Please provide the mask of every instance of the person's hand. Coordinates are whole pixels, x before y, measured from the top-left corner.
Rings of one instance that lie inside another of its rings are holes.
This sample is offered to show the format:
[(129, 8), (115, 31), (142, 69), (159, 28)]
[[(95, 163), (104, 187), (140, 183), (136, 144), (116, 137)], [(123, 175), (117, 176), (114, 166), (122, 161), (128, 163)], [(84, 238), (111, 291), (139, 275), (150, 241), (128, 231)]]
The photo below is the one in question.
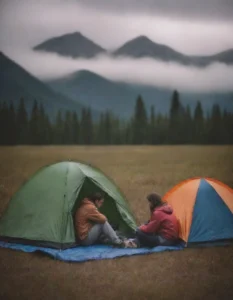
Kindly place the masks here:
[(148, 221), (143, 224), (141, 225), (146, 225), (151, 221)]

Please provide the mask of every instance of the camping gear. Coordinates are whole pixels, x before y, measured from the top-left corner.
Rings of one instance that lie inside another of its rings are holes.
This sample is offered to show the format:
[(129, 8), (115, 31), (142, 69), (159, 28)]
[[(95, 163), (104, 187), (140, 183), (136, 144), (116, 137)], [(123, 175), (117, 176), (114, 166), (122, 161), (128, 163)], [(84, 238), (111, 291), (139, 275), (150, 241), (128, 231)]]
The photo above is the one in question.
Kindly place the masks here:
[(142, 255), (161, 252), (166, 251), (173, 251), (185, 249), (182, 243), (178, 244), (174, 246), (159, 246), (152, 248), (117, 248), (109, 246), (103, 245), (95, 245), (86, 247), (82, 246), (77, 247), (63, 250), (41, 247), (25, 245), (8, 243), (2, 242), (0, 240), (0, 247), (23, 251), (26, 252), (34, 252), (39, 251), (48, 255), (58, 260), (69, 262), (83, 262), (91, 260), (96, 260), (111, 259), (119, 257), (137, 255)]
[(233, 240), (233, 191), (230, 187), (215, 179), (198, 177), (196, 178), (189, 179), (180, 183), (167, 192), (163, 198), (163, 200), (170, 204), (173, 208), (174, 212), (180, 223), (180, 238), (186, 242), (186, 246), (191, 246), (197, 244)]
[(75, 246), (76, 242), (73, 218), (76, 210), (82, 199), (91, 193), (96, 192), (101, 192), (104, 196), (105, 200), (103, 205), (100, 210), (108, 219), (110, 223), (117, 224), (119, 231), (125, 234), (125, 236), (130, 236), (136, 228), (136, 222), (124, 197), (118, 188), (102, 172), (95, 168), (81, 163), (66, 161), (46, 166), (41, 169), (32, 176), (16, 193), (9, 202), (7, 209), (0, 220), (0, 240), (22, 244), (26, 244), (63, 249)]

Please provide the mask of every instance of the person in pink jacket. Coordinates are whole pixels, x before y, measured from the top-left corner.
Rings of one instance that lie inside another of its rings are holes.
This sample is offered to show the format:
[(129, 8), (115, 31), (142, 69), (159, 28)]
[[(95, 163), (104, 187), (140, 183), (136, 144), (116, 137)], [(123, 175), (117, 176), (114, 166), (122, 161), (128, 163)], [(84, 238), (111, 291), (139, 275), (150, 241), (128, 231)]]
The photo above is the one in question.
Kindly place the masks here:
[(147, 196), (151, 213), (150, 220), (146, 223), (137, 228), (136, 233), (136, 238), (130, 242), (136, 247), (154, 247), (159, 245), (168, 246), (175, 244), (177, 242), (179, 235), (179, 226), (178, 221), (175, 215), (174, 215), (172, 207), (166, 203), (162, 201), (161, 197), (157, 193), (153, 193)]

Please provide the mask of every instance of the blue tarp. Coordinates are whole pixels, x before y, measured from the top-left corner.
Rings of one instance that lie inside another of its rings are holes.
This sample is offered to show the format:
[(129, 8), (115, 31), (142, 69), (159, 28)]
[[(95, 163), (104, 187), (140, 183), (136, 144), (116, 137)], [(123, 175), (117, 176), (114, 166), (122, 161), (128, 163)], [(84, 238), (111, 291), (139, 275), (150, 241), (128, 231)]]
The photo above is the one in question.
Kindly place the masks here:
[(150, 249), (146, 248), (137, 248), (139, 249), (131, 248), (114, 248), (110, 246), (102, 245), (97, 245), (86, 247), (81, 247), (81, 246), (64, 250), (59, 250), (50, 248), (46, 248), (33, 246), (17, 244), (10, 243), (0, 242), (0, 247), (4, 248), (8, 248), (16, 250), (20, 250), (26, 252), (32, 252), (39, 251), (47, 254), (51, 256), (55, 259), (64, 261), (69, 262), (82, 262), (90, 260), (94, 260), (111, 259), (118, 257), (127, 256), (147, 254), (166, 251), (182, 250), (185, 245), (181, 244), (174, 246), (158, 246)]

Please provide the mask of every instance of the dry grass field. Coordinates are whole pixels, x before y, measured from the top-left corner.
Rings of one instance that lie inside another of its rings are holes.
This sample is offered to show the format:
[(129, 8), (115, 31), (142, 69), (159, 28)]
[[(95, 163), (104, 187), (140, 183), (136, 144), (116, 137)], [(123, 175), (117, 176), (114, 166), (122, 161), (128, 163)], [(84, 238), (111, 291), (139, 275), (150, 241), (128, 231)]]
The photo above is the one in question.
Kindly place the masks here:
[[(233, 299), (233, 246), (194, 249), (186, 249), (182, 251), (161, 253), (142, 256), (135, 256), (123, 258), (82, 263), (66, 263), (54, 260), (42, 254), (32, 254), (19, 252), (6, 249), (0, 249), (0, 300), (17, 299), (60, 299), (99, 299), (139, 299)], [(150, 191), (156, 191), (162, 194), (179, 182), (185, 179), (196, 176), (211, 177), (221, 180), (233, 188), (233, 147), (221, 146), (175, 146), (171, 147), (167, 146), (149, 147), (143, 147), (0, 147), (0, 218), (12, 194), (40, 167), (57, 161), (69, 159), (89, 163), (99, 168), (113, 179), (127, 198), (139, 224), (149, 217), (145, 197)]]

